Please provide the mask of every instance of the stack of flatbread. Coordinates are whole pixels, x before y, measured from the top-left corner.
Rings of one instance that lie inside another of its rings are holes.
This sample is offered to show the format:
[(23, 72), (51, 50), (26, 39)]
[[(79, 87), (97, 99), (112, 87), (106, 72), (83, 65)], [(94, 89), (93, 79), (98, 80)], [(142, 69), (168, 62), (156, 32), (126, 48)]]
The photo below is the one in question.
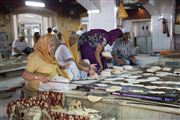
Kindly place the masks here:
[(120, 74), (124, 71), (123, 68), (124, 67), (117, 66), (113, 66), (113, 70), (112, 73), (116, 74)]
[(93, 75), (89, 75), (89, 78), (92, 79), (99, 79), (98, 74), (96, 73)]
[(133, 68), (133, 66), (129, 65), (124, 65), (123, 68), (125, 70), (132, 70)]
[(94, 102), (100, 101), (102, 98), (102, 97), (90, 95), (87, 96), (87, 97), (89, 101)]
[(163, 67), (162, 70), (165, 71), (171, 71), (171, 68), (167, 67)]
[(155, 72), (162, 69), (160, 68), (162, 67), (157, 66), (153, 66), (145, 71), (150, 72), (152, 73)]
[(100, 75), (104, 77), (106, 77), (111, 76), (111, 72), (107, 70), (103, 70)]
[(122, 89), (122, 87), (118, 86), (112, 86), (106, 89), (107, 92), (113, 92), (118, 91)]
[(112, 58), (112, 56), (110, 52), (107, 51), (105, 52), (106, 51), (102, 52), (102, 55), (103, 57)]

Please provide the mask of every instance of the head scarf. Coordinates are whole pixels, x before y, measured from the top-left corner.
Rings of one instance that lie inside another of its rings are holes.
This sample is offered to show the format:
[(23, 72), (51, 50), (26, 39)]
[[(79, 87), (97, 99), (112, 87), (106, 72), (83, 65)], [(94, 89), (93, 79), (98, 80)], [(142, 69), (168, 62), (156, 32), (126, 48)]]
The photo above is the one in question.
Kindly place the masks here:
[(74, 60), (79, 63), (80, 61), (80, 56), (78, 50), (78, 46), (76, 42), (75, 44), (71, 46), (70, 47), (69, 42), (71, 35), (73, 37), (77, 37), (78, 40), (78, 35), (77, 34), (72, 32), (69, 37), (70, 38), (66, 40), (66, 44), (68, 48), (71, 53), (71, 55), (72, 55)]
[(114, 29), (110, 31), (109, 31), (111, 38), (109, 42), (110, 45), (112, 45), (115, 40), (119, 37), (122, 37), (123, 35), (122, 31), (119, 29)]
[(89, 32), (90, 35), (94, 35), (95, 33), (108, 34), (108, 32), (106, 30), (102, 29), (91, 29)]
[[(36, 43), (34, 47), (34, 51), (38, 53), (38, 54), (45, 62), (49, 64), (53, 64), (58, 66), (58, 64), (56, 60), (55, 59), (54, 55), (50, 54), (48, 51), (48, 46), (49, 42), (53, 39), (52, 35), (47, 35), (40, 37), (40, 38), (37, 43)], [(57, 66), (58, 73), (63, 76), (67, 78), (68, 78), (68, 77), (67, 73), (63, 70), (62, 70), (58, 67)]]

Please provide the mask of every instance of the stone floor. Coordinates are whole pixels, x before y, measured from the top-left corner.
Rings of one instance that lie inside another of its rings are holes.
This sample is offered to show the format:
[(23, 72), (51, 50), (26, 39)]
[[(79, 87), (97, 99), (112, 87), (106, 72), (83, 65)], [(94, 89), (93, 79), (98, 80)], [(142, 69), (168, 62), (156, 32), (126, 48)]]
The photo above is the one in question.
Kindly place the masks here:
[[(5, 120), (7, 119), (6, 112), (6, 107), (9, 102), (12, 101), (16, 100), (20, 98), (20, 90), (18, 89), (15, 91), (14, 91), (6, 93), (1, 93), (0, 98), (0, 120)], [(0, 89), (9, 88), (11, 88), (20, 84), (24, 83), (24, 81), (22, 77), (20, 76), (16, 76), (12, 77), (6, 78), (1, 78), (0, 83)]]
[(150, 56), (147, 54), (139, 54), (139, 55), (135, 57), (140, 60), (141, 60), (144, 66), (155, 63), (159, 62), (160, 57), (158, 56)]
[[(7, 95), (11, 95), (9, 94), (13, 95), (6, 98), (0, 98), (0, 120), (7, 120), (6, 109), (6, 105), (7, 107), (8, 102), (16, 100), (20, 98), (20, 90), (16, 90), (16, 92), (12, 93), (7, 93)], [(1, 80), (0, 81), (0, 89), (5, 87), (9, 87), (20, 83), (24, 81), (23, 80), (20, 76), (17, 76), (13, 78), (12, 77), (10, 78), (6, 78), (6, 80), (2, 80), (0, 77)], [(153, 63), (157, 63), (159, 60), (159, 56), (155, 56), (143, 55), (138, 55), (137, 58), (143, 62), (143, 65), (151, 64)]]

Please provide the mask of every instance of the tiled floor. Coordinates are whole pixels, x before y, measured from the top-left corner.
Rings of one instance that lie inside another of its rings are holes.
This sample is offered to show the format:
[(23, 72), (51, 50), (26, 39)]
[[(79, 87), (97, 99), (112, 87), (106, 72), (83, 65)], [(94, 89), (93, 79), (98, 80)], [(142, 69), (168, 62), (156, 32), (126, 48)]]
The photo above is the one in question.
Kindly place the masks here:
[[(6, 109), (7, 104), (11, 101), (12, 101), (16, 100), (20, 98), (20, 90), (17, 90), (17, 91), (13, 93), (11, 97), (2, 99), (1, 97), (0, 100), (0, 120), (7, 120)], [(19, 76), (20, 77), (10, 78), (9, 78), (5, 80), (0, 80), (0, 88), (5, 87), (9, 87), (13, 86), (22, 82), (24, 82), (24, 80)], [(143, 66), (144, 65), (155, 63), (159, 61), (159, 57), (157, 56), (142, 55), (138, 55), (137, 58), (138, 59), (142, 61), (143, 62)]]

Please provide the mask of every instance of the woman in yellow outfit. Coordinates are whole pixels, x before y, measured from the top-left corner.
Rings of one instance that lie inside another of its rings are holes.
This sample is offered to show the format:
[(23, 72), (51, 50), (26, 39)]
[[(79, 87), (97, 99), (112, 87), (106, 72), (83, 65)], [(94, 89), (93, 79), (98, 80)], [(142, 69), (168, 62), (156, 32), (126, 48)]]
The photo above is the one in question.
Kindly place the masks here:
[(27, 65), (23, 74), (23, 78), (28, 81), (26, 83), (26, 88), (32, 91), (38, 91), (41, 84), (48, 84), (52, 79), (52, 77), (57, 76), (62, 76), (61, 78), (65, 80), (69, 80), (67, 73), (62, 69), (61, 70), (55, 59), (54, 55), (54, 51), (56, 47), (56, 37), (54, 37), (51, 35), (44, 35), (46, 36), (42, 36), (35, 45), (34, 48), (34, 52), (29, 55)]
[(77, 32), (74, 32), (74, 31), (70, 33), (69, 38), (68, 40), (65, 40), (65, 42), (68, 48), (71, 53), (76, 64), (78, 68), (78, 69), (82, 70), (84, 68), (88, 67), (89, 69), (89, 74), (95, 74), (94, 68), (96, 67), (92, 64), (91, 65), (88, 59), (83, 60), (82, 61), (78, 50), (77, 41), (79, 36), (75, 33)]

